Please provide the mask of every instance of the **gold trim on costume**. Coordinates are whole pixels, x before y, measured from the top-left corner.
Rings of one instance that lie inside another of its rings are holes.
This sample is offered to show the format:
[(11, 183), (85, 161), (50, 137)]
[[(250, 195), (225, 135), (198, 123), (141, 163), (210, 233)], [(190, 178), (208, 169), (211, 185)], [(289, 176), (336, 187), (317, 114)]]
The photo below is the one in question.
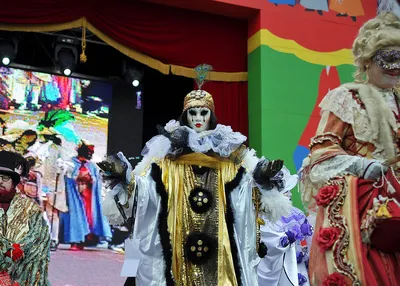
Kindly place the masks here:
[[(196, 275), (201, 274), (201, 268), (193, 265), (184, 257), (184, 250), (186, 239), (191, 232), (201, 226), (200, 222), (192, 212), (188, 200), (189, 195), (191, 191), (196, 185), (196, 177), (192, 170), (192, 165), (205, 167), (213, 169), (215, 180), (215, 184), (211, 187), (217, 189), (212, 191), (216, 197), (213, 211), (217, 211), (218, 220), (214, 222), (217, 223), (218, 251), (215, 259), (217, 259), (217, 273), (218, 281), (216, 285), (237, 286), (237, 281), (233, 261), (228, 231), (225, 216), (226, 209), (225, 184), (231, 181), (235, 178), (239, 167), (228, 159), (217, 157), (213, 157), (200, 153), (191, 153), (182, 156), (175, 160), (165, 159), (161, 162), (162, 176), (162, 180), (168, 194), (168, 217), (167, 219), (172, 248), (172, 270), (174, 279), (180, 285), (203, 285), (197, 283), (201, 281)], [(203, 273), (204, 280), (207, 273)]]

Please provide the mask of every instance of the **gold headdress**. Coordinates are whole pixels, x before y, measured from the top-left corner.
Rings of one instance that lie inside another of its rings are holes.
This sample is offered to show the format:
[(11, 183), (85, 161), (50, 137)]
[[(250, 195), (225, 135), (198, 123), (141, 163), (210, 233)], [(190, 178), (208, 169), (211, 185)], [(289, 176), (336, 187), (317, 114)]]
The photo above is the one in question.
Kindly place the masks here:
[(203, 64), (196, 67), (195, 70), (197, 74), (196, 81), (198, 86), (198, 90), (194, 90), (185, 96), (184, 101), (184, 105), (183, 112), (191, 108), (196, 107), (205, 107), (209, 109), (215, 113), (215, 108), (213, 99), (211, 94), (206, 91), (200, 89), (205, 81), (208, 73), (212, 70), (211, 65)]

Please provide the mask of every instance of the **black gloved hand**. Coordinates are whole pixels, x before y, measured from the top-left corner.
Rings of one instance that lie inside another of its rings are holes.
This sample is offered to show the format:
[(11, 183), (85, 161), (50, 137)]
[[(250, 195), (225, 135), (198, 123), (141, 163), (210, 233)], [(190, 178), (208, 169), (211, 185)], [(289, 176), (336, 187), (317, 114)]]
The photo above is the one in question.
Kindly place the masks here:
[(270, 190), (275, 187), (273, 186), (278, 186), (283, 183), (281, 178), (274, 178), (281, 170), (284, 164), (283, 160), (277, 160), (269, 161), (266, 159), (264, 160), (260, 160), (257, 165), (254, 171), (253, 176), (254, 179), (257, 184), (268, 190)]
[(164, 127), (158, 125), (157, 128), (159, 132), (160, 135), (163, 135), (169, 139), (171, 143), (172, 152), (176, 154), (180, 154), (187, 147), (188, 143), (188, 138), (189, 134), (187, 130), (184, 128), (178, 128), (174, 130), (171, 132), (166, 131)]

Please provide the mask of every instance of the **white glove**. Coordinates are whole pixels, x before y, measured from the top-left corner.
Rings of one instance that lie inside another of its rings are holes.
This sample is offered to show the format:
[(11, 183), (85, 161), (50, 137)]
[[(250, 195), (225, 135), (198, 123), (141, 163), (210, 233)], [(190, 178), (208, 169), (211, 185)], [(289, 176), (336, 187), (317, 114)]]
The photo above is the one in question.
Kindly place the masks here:
[(388, 168), (387, 167), (382, 165), (380, 161), (374, 159), (360, 158), (359, 165), (359, 176), (365, 178), (363, 179), (368, 179), (375, 180), (381, 177), (383, 175), (382, 174), (386, 173)]

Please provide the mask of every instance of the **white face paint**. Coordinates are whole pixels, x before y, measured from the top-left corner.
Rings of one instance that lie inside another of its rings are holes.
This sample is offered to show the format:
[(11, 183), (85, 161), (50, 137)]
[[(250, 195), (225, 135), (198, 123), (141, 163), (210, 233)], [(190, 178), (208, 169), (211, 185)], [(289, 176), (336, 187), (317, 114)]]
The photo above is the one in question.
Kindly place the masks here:
[(203, 107), (193, 107), (195, 108), (190, 108), (187, 113), (187, 117), (188, 125), (197, 132), (201, 132), (209, 129), (209, 125), (211, 114), (211, 113), (210, 109)]

